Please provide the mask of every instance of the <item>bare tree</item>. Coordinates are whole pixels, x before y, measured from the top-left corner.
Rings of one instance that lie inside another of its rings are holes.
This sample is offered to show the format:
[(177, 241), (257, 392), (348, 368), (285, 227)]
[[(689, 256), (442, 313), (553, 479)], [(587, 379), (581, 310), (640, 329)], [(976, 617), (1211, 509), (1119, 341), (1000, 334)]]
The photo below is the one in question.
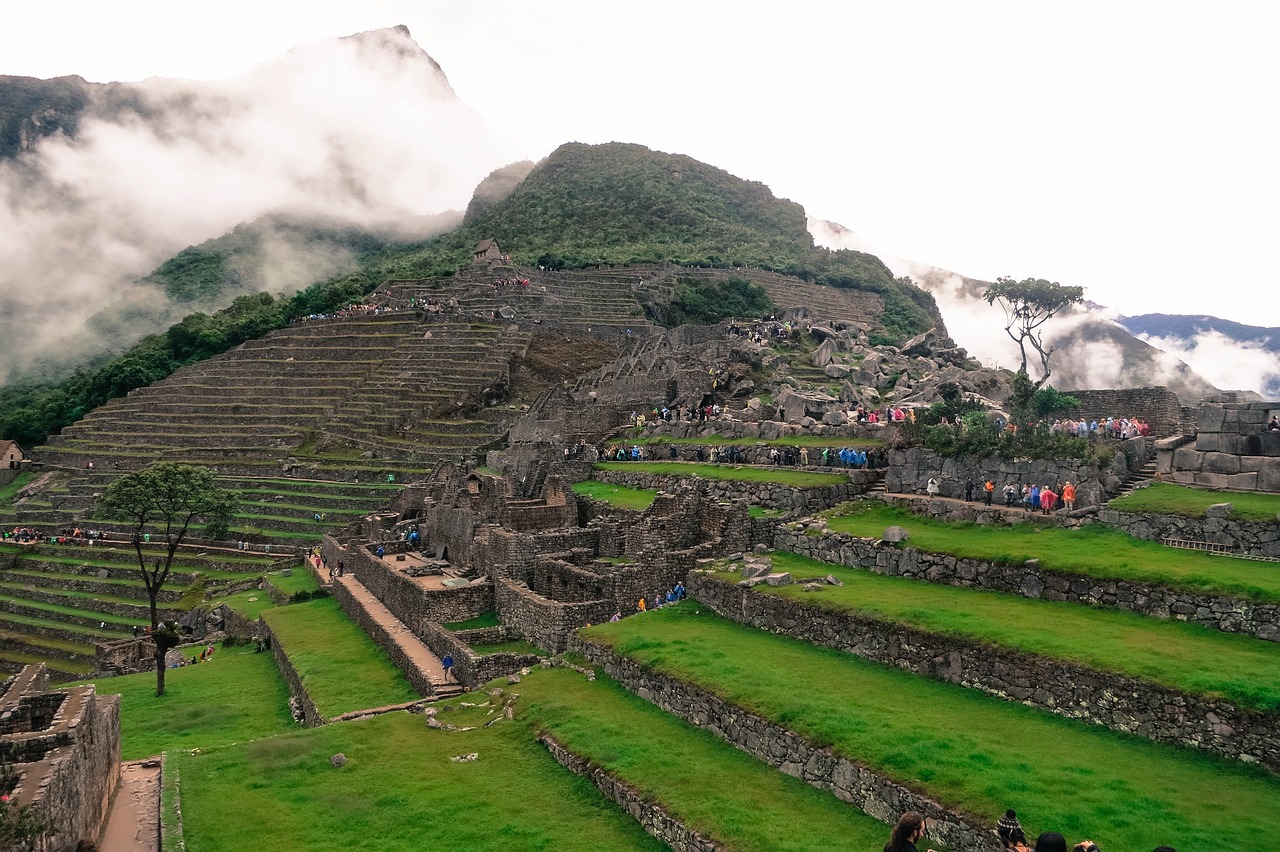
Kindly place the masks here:
[[(167, 650), (179, 644), (176, 631), (164, 627), (158, 619), (157, 606), (158, 597), (168, 579), (175, 554), (187, 535), (192, 523), (201, 520), (211, 528), (225, 530), (236, 509), (237, 502), (233, 493), (216, 485), (213, 473), (207, 468), (180, 463), (164, 462), (120, 477), (110, 486), (102, 501), (102, 509), (107, 515), (127, 520), (133, 526), (132, 537), (139, 568), (149, 599), (151, 634), (154, 639), (158, 697), (164, 694), (165, 657)], [(163, 555), (156, 558), (149, 569), (143, 547), (144, 539), (153, 531), (164, 546)]]
[(1083, 287), (1065, 286), (1042, 279), (1028, 278), (1018, 282), (1008, 277), (1002, 277), (984, 292), (983, 297), (989, 304), (999, 303), (1005, 313), (1007, 322), (1005, 326), (1006, 333), (1018, 344), (1021, 355), (1020, 374), (1027, 375), (1028, 345), (1038, 354), (1043, 375), (1030, 387), (1033, 393), (1046, 383), (1050, 375), (1049, 361), (1054, 348), (1044, 345), (1042, 328), (1047, 321), (1067, 307), (1083, 301)]

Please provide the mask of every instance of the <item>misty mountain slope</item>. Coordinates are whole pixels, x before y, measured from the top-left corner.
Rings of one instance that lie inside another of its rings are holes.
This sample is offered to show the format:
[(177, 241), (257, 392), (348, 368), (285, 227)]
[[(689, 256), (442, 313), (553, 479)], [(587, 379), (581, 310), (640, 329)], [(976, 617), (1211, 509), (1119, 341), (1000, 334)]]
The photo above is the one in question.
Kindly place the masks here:
[[(0, 373), (23, 369), (69, 336), (94, 349), (82, 325), (91, 314), (112, 311), (126, 320), (88, 328), (92, 334), (114, 333), (96, 349), (117, 348), (177, 318), (158, 299), (151, 284), (134, 282), (179, 252), (272, 212), (298, 222), (328, 221), (337, 227), (421, 239), (439, 230), (404, 234), (428, 216), (463, 207), (475, 184), (499, 159), (478, 117), (458, 99), (439, 65), (400, 27), (304, 45), (231, 79), (203, 82), (154, 78), (138, 83), (94, 84), (72, 77), (47, 80), (0, 78)], [(273, 254), (281, 269), (305, 267), (314, 259), (309, 247), (297, 258), (286, 257), (280, 240)], [(199, 307), (208, 310), (229, 302), (236, 292), (218, 295), (203, 287)], [(286, 275), (285, 289), (302, 285)]]
[(1280, 328), (1250, 326), (1206, 315), (1181, 315), (1147, 314), (1134, 317), (1120, 317), (1118, 322), (1141, 339), (1176, 355), (1224, 387), (1253, 389), (1268, 399), (1280, 399)]
[[(1113, 320), (1114, 312), (1088, 301), (1064, 312), (1045, 327), (1045, 340), (1056, 350), (1051, 361), (1051, 384), (1062, 391), (1154, 386), (1167, 386), (1188, 406), (1219, 391), (1214, 384), (1176, 356), (1139, 339)], [(934, 296), (954, 340), (985, 364), (1016, 368), (1020, 360), (1017, 347), (1004, 331), (1006, 319), (1000, 306), (987, 304), (981, 295), (991, 284), (927, 264), (902, 259), (883, 252), (876, 252), (895, 274), (908, 277)], [(809, 225), (819, 244), (870, 249), (854, 232), (835, 223), (811, 219)]]

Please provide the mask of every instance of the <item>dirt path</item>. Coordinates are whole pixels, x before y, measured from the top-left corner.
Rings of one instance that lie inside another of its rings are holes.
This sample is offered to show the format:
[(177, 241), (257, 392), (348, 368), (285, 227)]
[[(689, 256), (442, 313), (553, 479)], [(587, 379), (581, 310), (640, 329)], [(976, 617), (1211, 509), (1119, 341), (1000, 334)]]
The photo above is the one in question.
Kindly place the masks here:
[(341, 584), (369, 614), (378, 625), (386, 629), (406, 656), (432, 684), (442, 684), (446, 683), (443, 665), (438, 657), (370, 592), (351, 575), (335, 578), (333, 582)]
[(104, 833), (98, 847), (101, 852), (159, 852), (160, 822), (161, 771), (159, 759), (151, 758), (121, 764), (121, 778)]

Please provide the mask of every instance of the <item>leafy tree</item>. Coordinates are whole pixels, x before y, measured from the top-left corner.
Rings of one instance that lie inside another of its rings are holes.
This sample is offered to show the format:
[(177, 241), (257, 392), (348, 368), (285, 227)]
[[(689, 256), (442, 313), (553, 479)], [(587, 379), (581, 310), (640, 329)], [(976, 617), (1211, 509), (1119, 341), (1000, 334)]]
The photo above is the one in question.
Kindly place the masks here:
[(989, 304), (1000, 303), (1007, 320), (1005, 331), (1019, 347), (1022, 358), (1018, 373), (1027, 375), (1028, 355), (1027, 346), (1031, 347), (1039, 357), (1042, 375), (1031, 387), (1032, 393), (1041, 388), (1050, 376), (1049, 361), (1054, 348), (1044, 345), (1042, 328), (1047, 321), (1067, 307), (1082, 301), (1084, 288), (1076, 286), (1065, 286), (1042, 279), (1029, 278), (1019, 281), (1006, 277), (1002, 277), (984, 292), (983, 297)]
[[(104, 514), (126, 520), (132, 525), (132, 539), (140, 571), (149, 599), (151, 631), (154, 640), (157, 678), (157, 696), (164, 695), (165, 652), (179, 642), (176, 631), (162, 626), (157, 616), (157, 599), (169, 575), (174, 556), (195, 520), (202, 519), (210, 527), (226, 529), (238, 503), (231, 492), (217, 486), (212, 472), (207, 468), (181, 463), (163, 462), (118, 478), (109, 488), (101, 501)], [(143, 539), (151, 529), (158, 529), (165, 553), (148, 568), (143, 548)]]

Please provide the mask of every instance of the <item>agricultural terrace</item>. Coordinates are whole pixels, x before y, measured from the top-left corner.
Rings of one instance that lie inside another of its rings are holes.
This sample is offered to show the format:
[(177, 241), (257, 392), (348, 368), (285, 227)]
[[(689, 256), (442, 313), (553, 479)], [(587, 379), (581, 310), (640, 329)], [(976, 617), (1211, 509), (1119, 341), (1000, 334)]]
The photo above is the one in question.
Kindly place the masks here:
[(520, 684), (520, 717), (539, 730), (548, 732), (568, 748), (620, 778), (696, 830), (732, 850), (758, 850), (879, 849), (887, 835), (886, 825), (828, 794), (777, 771), (726, 744), (708, 731), (700, 730), (629, 693), (616, 682), (598, 673), (595, 682), (570, 669), (538, 670)]
[(1074, 530), (1027, 523), (1004, 526), (980, 525), (967, 522), (947, 522), (926, 518), (874, 501), (857, 501), (840, 506), (825, 515), (830, 529), (863, 538), (881, 538), (886, 527), (897, 524), (909, 532), (908, 546), (924, 551), (1005, 564), (1018, 564), (1036, 558), (1045, 569), (1108, 579), (1139, 582), (1247, 598), (1254, 601), (1280, 603), (1280, 573), (1270, 564), (1212, 556), (1204, 553), (1172, 549), (1155, 542), (1144, 541), (1099, 524), (1089, 524)]
[[(752, 593), (789, 598), (810, 607), (905, 625), (941, 635), (998, 646), (1145, 680), (1191, 694), (1224, 698), (1240, 706), (1268, 712), (1280, 712), (1280, 644), (1218, 631), (1184, 622), (1161, 620), (1123, 611), (1079, 606), (1074, 603), (1026, 599), (994, 592), (937, 584), (842, 567), (788, 553), (772, 553), (773, 570), (792, 572), (796, 578), (835, 576), (844, 586), (824, 586), (819, 594), (807, 593), (798, 585), (753, 587)], [(740, 579), (738, 572), (722, 571), (717, 577), (730, 583)]]
[(650, 506), (657, 494), (656, 490), (626, 487), (590, 480), (573, 483), (572, 490), (576, 493), (609, 504), (622, 509), (642, 511)]
[(605, 644), (638, 663), (697, 686), (929, 796), (980, 825), (990, 825), (1007, 807), (1015, 806), (1030, 836), (1051, 829), (1069, 837), (1091, 837), (1104, 849), (1141, 850), (1172, 842), (1185, 851), (1254, 848), (1280, 811), (1280, 778), (1263, 769), (1143, 740), (869, 662), (853, 656), (738, 625), (689, 602), (643, 615), (583, 630), (584, 638)]
[(594, 465), (596, 470), (655, 474), (665, 476), (701, 478), (712, 480), (758, 482), (785, 485), (798, 488), (824, 487), (848, 483), (848, 477), (838, 474), (813, 473), (770, 467), (752, 467), (736, 465), (720, 465), (678, 462), (599, 462)]
[(368, 635), (346, 617), (334, 598), (325, 598), (264, 611), (262, 615), (277, 642), (301, 678), (303, 686), (323, 717), (329, 718), (356, 710), (381, 707), (413, 701), (420, 698), (400, 671)]
[(1129, 494), (1109, 501), (1108, 508), (1124, 512), (1145, 512), (1175, 515), (1192, 518), (1204, 518), (1207, 507), (1221, 503), (1232, 503), (1232, 510), (1229, 517), (1236, 520), (1260, 522), (1275, 522), (1280, 514), (1280, 495), (1268, 493), (1207, 491), (1170, 483), (1152, 483), (1146, 487), (1137, 489)]

